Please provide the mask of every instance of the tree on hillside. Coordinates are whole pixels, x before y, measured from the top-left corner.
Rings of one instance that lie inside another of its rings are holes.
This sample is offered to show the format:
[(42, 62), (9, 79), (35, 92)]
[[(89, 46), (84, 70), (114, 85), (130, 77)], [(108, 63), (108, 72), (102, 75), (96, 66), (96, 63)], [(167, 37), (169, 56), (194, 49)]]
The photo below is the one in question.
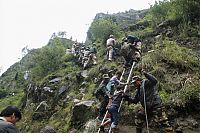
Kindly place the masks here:
[(89, 30), (88, 33), (89, 36), (87, 37), (91, 37), (89, 39), (94, 40), (101, 39), (99, 40), (104, 40), (111, 34), (116, 34), (119, 30), (119, 28), (116, 22), (112, 22), (114, 21), (111, 19), (96, 19), (98, 20), (94, 20), (91, 25)]
[(167, 19), (170, 19), (179, 20), (185, 24), (196, 22), (198, 23), (200, 20), (200, 1), (198, 0), (170, 0), (172, 1), (167, 0), (159, 1), (161, 0), (157, 1), (156, 1), (154, 5), (150, 7), (150, 13), (152, 16), (152, 22), (153, 20), (154, 24), (157, 24)]
[(161, 22), (165, 20), (166, 20), (166, 19), (170, 13), (171, 8), (169, 7), (171, 6), (169, 1), (168, 0), (164, 0), (162, 1), (158, 1), (157, 3), (157, 0), (153, 6), (151, 6), (150, 10), (150, 14), (152, 15), (153, 26), (154, 24), (155, 26)]
[(22, 52), (22, 57), (23, 57), (29, 53), (31, 51), (28, 49), (28, 45), (26, 45), (23, 49), (22, 47), (21, 54)]
[(194, 23), (192, 22), (198, 23), (200, 20), (200, 1), (198, 0), (172, 0), (173, 5), (175, 10), (175, 14), (177, 18), (182, 19), (180, 20), (186, 24), (190, 23), (190, 22)]
[(59, 39), (56, 39), (53, 45), (52, 45), (45, 47), (41, 48), (39, 52), (32, 58), (32, 62), (34, 62), (34, 66), (31, 71), (34, 76), (37, 77), (41, 78), (49, 74), (50, 73), (55, 71), (59, 69), (63, 61), (62, 58), (65, 54), (65, 49), (63, 45), (62, 44)]
[(50, 39), (54, 39), (56, 37), (56, 33), (54, 32), (51, 37)]
[(61, 36), (59, 37), (64, 38), (66, 35), (66, 31), (60, 31), (62, 32), (58, 32), (58, 36)]

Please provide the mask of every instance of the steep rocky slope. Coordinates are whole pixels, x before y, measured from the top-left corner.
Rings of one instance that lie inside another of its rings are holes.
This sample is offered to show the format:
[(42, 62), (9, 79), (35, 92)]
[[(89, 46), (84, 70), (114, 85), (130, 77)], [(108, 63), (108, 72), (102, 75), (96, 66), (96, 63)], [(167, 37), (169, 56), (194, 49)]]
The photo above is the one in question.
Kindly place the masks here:
[[(119, 56), (112, 62), (105, 61), (105, 45), (103, 40), (95, 40), (98, 52), (98, 64), (85, 70), (80, 65), (76, 57), (69, 53), (63, 55), (60, 63), (58, 66), (51, 65), (56, 69), (44, 69), (49, 71), (46, 73), (42, 73), (38, 76), (39, 71), (46, 72), (42, 71), (44, 67), (38, 68), (35, 64), (37, 60), (32, 61), (32, 57), (37, 57), (44, 48), (32, 50), (19, 62), (10, 67), (0, 78), (0, 86), (1, 96), (0, 109), (9, 104), (19, 105), (23, 113), (23, 118), (18, 125), (22, 132), (31, 133), (36, 133), (43, 127), (47, 125), (54, 126), (59, 133), (87, 132), (92, 133), (97, 127), (94, 120), (97, 116), (98, 102), (92, 94), (100, 82), (102, 74), (107, 73), (113, 73), (118, 69), (122, 69), (123, 59)], [(111, 17), (115, 21), (119, 23), (119, 27), (124, 31), (124, 27), (128, 34), (137, 35), (142, 39), (143, 47), (142, 49), (143, 55), (142, 61), (144, 69), (154, 74), (159, 79), (158, 89), (165, 105), (167, 114), (172, 125), (176, 128), (180, 128), (186, 133), (192, 132), (196, 133), (200, 131), (199, 127), (200, 117), (199, 112), (200, 96), (199, 81), (200, 77), (199, 70), (200, 66), (199, 61), (199, 49), (200, 43), (199, 38), (195, 37), (182, 37), (177, 29), (177, 23), (170, 22), (166, 21), (154, 28), (150, 28), (150, 21), (142, 20), (147, 12), (146, 10), (140, 11), (131, 10), (124, 13), (110, 14), (97, 14), (96, 19)], [(120, 115), (120, 133), (131, 133), (135, 131), (134, 116), (136, 110), (138, 106), (128, 105), (124, 102)], [(54, 38), (46, 47), (49, 51), (53, 49), (53, 52), (43, 51), (56, 56), (52, 53), (56, 52), (55, 48), (63, 49), (70, 48), (74, 42), (72, 40), (63, 38)], [(26, 70), (31, 70), (30, 78), (26, 81), (23, 76)], [(135, 68), (134, 74), (140, 74), (141, 66), (140, 61)], [(121, 39), (125, 35), (119, 33), (117, 39), (119, 45), (121, 43)], [(48, 59), (52, 62), (59, 58), (50, 58), (43, 58)], [(160, 129), (153, 127), (154, 131)], [(89, 126), (87, 126), (88, 123), (93, 123)], [(16, 94), (12, 95), (13, 91)], [(85, 45), (90, 46), (90, 44)]]

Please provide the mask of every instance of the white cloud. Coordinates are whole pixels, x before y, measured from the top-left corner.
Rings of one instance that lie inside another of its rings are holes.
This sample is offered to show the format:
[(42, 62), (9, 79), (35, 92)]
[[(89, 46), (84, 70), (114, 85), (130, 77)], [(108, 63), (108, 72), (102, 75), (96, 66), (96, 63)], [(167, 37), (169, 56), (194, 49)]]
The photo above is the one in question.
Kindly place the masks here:
[(84, 41), (86, 37), (86, 33), (88, 28), (88, 24), (90, 24), (97, 13), (102, 12), (107, 13), (115, 13), (125, 11), (131, 9), (135, 9), (137, 10), (142, 9), (149, 8), (149, 3), (154, 3), (155, 0), (0, 0), (0, 14), (1, 18), (0, 25), (0, 29), (2, 29), (0, 33), (0, 66), (2, 66), (4, 71), (11, 65), (16, 62), (21, 55), (21, 49), (27, 45), (31, 48), (37, 48), (45, 45), (53, 32), (66, 31), (68, 37), (73, 36), (74, 39), (78, 39), (78, 41)]

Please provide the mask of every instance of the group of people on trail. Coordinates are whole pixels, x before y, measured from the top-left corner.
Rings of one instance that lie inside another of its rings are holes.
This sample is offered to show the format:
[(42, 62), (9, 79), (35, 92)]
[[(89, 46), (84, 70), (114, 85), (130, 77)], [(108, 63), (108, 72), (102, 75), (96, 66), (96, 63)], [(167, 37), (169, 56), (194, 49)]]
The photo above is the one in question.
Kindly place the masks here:
[[(141, 41), (138, 37), (129, 35), (128, 35), (122, 39), (121, 47), (120, 51), (120, 55), (123, 56), (123, 57), (125, 61), (124, 66), (127, 67), (131, 66), (132, 62), (135, 61), (136, 61), (136, 62), (140, 60), (141, 56)], [(106, 42), (107, 50), (107, 59), (108, 61), (112, 61), (114, 57), (115, 49), (115, 48), (117, 44), (116, 39), (115, 41), (114, 35), (110, 35)]]
[[(20, 130), (15, 126), (18, 121), (21, 120), (22, 116), (21, 111), (15, 106), (7, 106), (6, 108), (1, 111), (0, 116), (0, 133), (20, 133)], [(43, 128), (40, 131), (40, 133), (56, 133), (56, 130), (54, 128), (50, 126), (47, 126)]]
[[(140, 102), (143, 108), (137, 111), (135, 116), (136, 132), (137, 133), (142, 133), (142, 131), (144, 124), (146, 120), (146, 115), (148, 116), (148, 120), (149, 122), (153, 121), (161, 127), (164, 127), (164, 132), (167, 133), (173, 133), (173, 130), (168, 121), (168, 119), (164, 111), (164, 107), (162, 106), (162, 102), (160, 97), (156, 89), (157, 79), (152, 75), (151, 74), (144, 71), (143, 72), (145, 79), (140, 78), (142, 77), (137, 76), (133, 76), (131, 82), (129, 83), (123, 83), (119, 81), (119, 77), (121, 76), (119, 71), (117, 71), (115, 75), (111, 78), (109, 78), (107, 74), (103, 74), (103, 79), (98, 89), (96, 90), (102, 90), (102, 93), (99, 93), (99, 95), (102, 95), (97, 98), (99, 99), (101, 103), (99, 111), (99, 114), (97, 118), (98, 120), (102, 121), (107, 110), (109, 114), (106, 115), (111, 117), (108, 119), (100, 125), (100, 131), (104, 133), (104, 126), (105, 126), (109, 123), (111, 123), (111, 131), (112, 133), (116, 133), (117, 126), (119, 121), (119, 112), (118, 112), (122, 99), (129, 102), (130, 103), (136, 104)], [(136, 89), (135, 95), (133, 97), (129, 95), (124, 92), (124, 86), (129, 84), (133, 84)], [(108, 85), (111, 81), (113, 84), (112, 89), (109, 88)], [(114, 89), (114, 91), (110, 90)], [(145, 96), (145, 101), (144, 99)]]
[[(122, 99), (130, 103), (135, 104), (140, 103), (143, 108), (137, 111), (135, 117), (136, 133), (141, 133), (145, 122), (155, 122), (158, 126), (163, 127), (164, 133), (173, 133), (174, 131), (172, 127), (171, 127), (169, 123), (162, 104), (162, 101), (158, 93), (156, 88), (157, 80), (153, 75), (142, 70), (142, 72), (146, 79), (143, 79), (139, 76), (133, 76), (130, 83), (124, 83), (120, 81), (122, 75), (122, 71), (117, 71), (112, 77), (107, 74), (103, 74), (102, 79), (103, 79), (96, 91), (95, 94), (100, 103), (99, 113), (96, 119), (102, 122), (99, 128), (100, 132), (104, 132), (104, 127), (109, 123), (111, 123), (110, 129), (111, 133), (116, 133), (117, 126), (119, 121), (119, 110)], [(129, 35), (124, 38), (123, 37), (120, 53), (123, 57), (125, 61), (124, 64), (125, 67), (131, 67), (134, 62), (138, 63), (141, 59), (141, 40), (137, 37)], [(113, 61), (113, 55), (114, 47), (116, 46), (116, 42), (113, 35), (111, 34), (107, 40), (107, 61)], [(132, 87), (136, 88), (135, 95), (133, 96), (128, 95), (124, 90), (125, 86), (133, 85)]]
[(71, 51), (74, 56), (78, 58), (78, 61), (83, 67), (85, 70), (88, 66), (89, 68), (89, 65), (96, 65), (97, 63), (96, 58), (97, 60), (96, 53), (97, 55), (96, 43), (93, 43), (91, 47), (86, 47), (86, 46), (75, 41), (75, 42), (72, 46)]
[[(124, 67), (130, 67), (133, 61), (139, 61), (141, 57), (141, 41), (138, 37), (129, 35), (123, 38), (122, 41), (121, 45), (119, 49), (117, 47), (117, 42), (114, 37), (114, 35), (109, 35), (109, 37), (106, 42), (106, 53), (107, 60), (111, 62), (114, 59), (118, 49), (119, 54), (120, 55), (125, 59)], [(85, 69), (91, 65), (96, 65), (97, 63), (97, 58), (96, 53), (97, 55), (96, 43), (92, 43), (92, 45), (91, 47), (87, 47), (81, 43), (78, 43), (76, 40), (72, 46), (71, 51), (74, 56), (78, 58), (78, 61), (83, 67)]]

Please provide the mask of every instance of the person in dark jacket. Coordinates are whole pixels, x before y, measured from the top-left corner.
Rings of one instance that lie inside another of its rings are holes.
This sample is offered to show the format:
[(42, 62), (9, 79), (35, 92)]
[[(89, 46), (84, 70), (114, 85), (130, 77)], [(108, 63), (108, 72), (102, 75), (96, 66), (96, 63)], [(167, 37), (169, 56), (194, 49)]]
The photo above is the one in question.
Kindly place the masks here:
[[(163, 127), (165, 127), (165, 132), (168, 133), (172, 133), (173, 131), (173, 130), (169, 124), (168, 120), (164, 111), (163, 110), (162, 102), (160, 97), (156, 89), (157, 79), (152, 75), (144, 71), (143, 72), (143, 73), (146, 78), (147, 79), (142, 79), (138, 76), (136, 76), (132, 77), (132, 82), (137, 89), (134, 97), (130, 98), (129, 96), (129, 102), (136, 104), (139, 102), (140, 102), (143, 108), (136, 113), (135, 119), (136, 129), (136, 133), (142, 133), (142, 129), (145, 122), (145, 105), (146, 103), (146, 108), (148, 119), (148, 120), (152, 120)], [(144, 93), (145, 95), (145, 102), (144, 99)]]
[(108, 104), (109, 100), (109, 98), (107, 94), (106, 93), (106, 86), (108, 83), (110, 78), (108, 74), (103, 74), (102, 79), (103, 77), (103, 79), (99, 86), (95, 92), (95, 94), (96, 98), (100, 101), (101, 105), (100, 103), (99, 114), (97, 118), (98, 120), (102, 120), (106, 112), (106, 108)]
[(113, 95), (111, 96), (113, 97), (109, 97), (109, 102), (107, 107), (108, 111), (109, 115), (110, 113), (111, 118), (105, 122), (100, 126), (101, 131), (105, 132), (104, 131), (104, 126), (105, 126), (109, 123), (111, 123), (111, 133), (116, 133), (116, 129), (118, 124), (119, 118), (119, 114), (118, 110), (120, 106), (120, 104), (122, 100), (123, 97), (125, 101), (129, 100), (127, 99), (127, 95), (125, 94), (123, 88), (124, 90), (124, 85), (118, 85), (116, 88), (116, 89)]
[(0, 133), (20, 133), (20, 132), (15, 126), (16, 122), (20, 120), (21, 118), (21, 113), (17, 107), (13, 106), (7, 106), (0, 114)]

